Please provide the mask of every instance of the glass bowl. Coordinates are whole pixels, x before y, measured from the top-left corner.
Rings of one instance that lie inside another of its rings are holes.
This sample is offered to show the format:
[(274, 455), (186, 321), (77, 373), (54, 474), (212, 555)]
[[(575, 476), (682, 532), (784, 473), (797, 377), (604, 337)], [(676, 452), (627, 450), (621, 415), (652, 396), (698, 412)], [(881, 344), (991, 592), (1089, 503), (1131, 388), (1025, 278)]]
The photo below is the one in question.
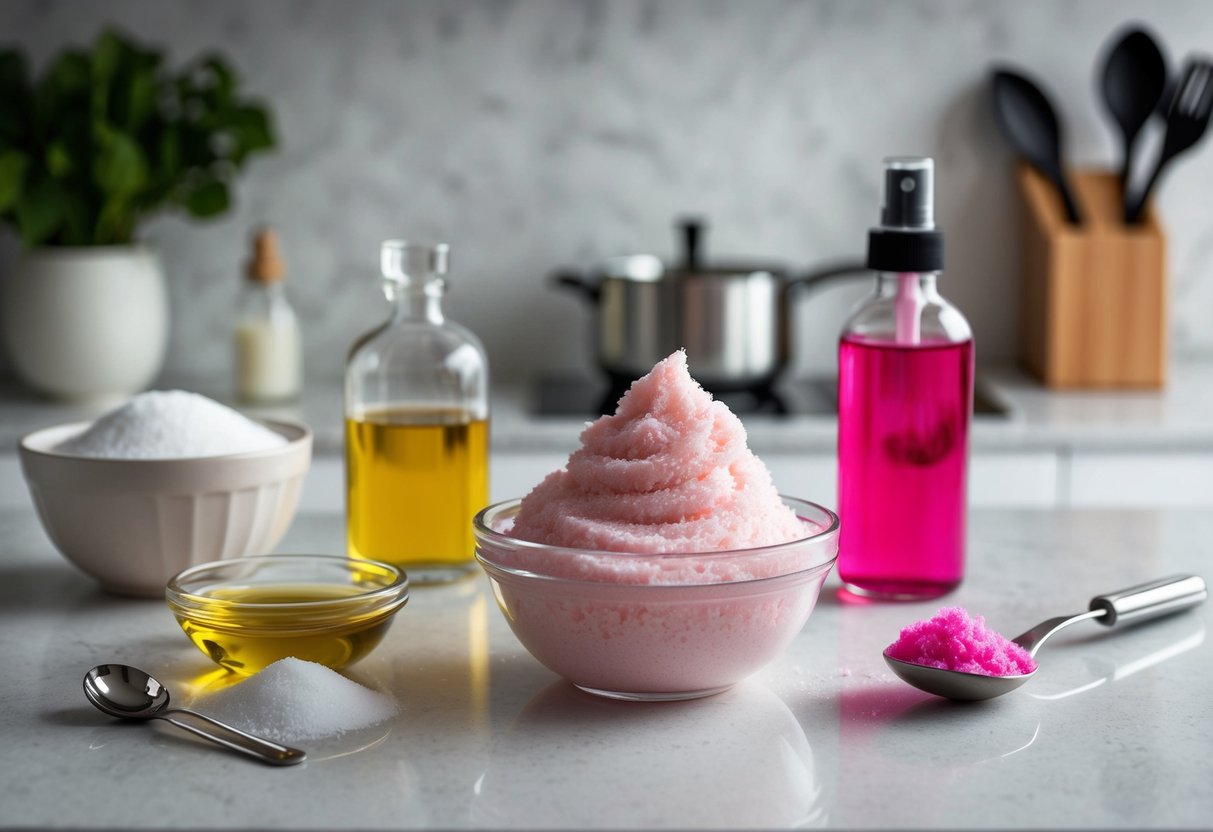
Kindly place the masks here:
[(197, 565), (181, 572), (169, 581), (165, 593), (169, 608), (190, 640), (218, 665), (242, 674), (252, 674), (288, 655), (337, 669), (359, 660), (379, 644), (396, 613), (409, 599), (407, 576), (396, 567), (380, 562), (323, 555), (275, 555), (224, 560)]
[(784, 497), (806, 526), (806, 537), (777, 546), (720, 552), (645, 554), (569, 549), (520, 540), (509, 535), (521, 500), (506, 501), (486, 508), (473, 519), (477, 559), (488, 574), (497, 602), (517, 638), (538, 661), (587, 692), (618, 699), (670, 700), (694, 698), (721, 692), (775, 659), (804, 627), (837, 556), (839, 521), (834, 512), (810, 502)]

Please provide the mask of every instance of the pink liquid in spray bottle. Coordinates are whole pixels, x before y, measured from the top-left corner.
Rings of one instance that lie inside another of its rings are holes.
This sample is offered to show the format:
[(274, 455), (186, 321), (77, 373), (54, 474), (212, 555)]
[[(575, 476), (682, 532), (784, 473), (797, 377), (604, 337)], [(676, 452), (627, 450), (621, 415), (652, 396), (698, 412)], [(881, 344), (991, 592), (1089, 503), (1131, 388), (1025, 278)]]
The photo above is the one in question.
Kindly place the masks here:
[(973, 346), (971, 331), (962, 314), (936, 293), (936, 281), (943, 266), (943, 237), (933, 223), (933, 162), (929, 159), (900, 159), (885, 161), (885, 202), (880, 226), (869, 237), (869, 266), (878, 272), (876, 292), (858, 308), (844, 327), (839, 346), (839, 513), (841, 520), (839, 571), (846, 588), (856, 594), (875, 598), (912, 600), (939, 596), (959, 585), (964, 573), (967, 499), (966, 480), (972, 402)]

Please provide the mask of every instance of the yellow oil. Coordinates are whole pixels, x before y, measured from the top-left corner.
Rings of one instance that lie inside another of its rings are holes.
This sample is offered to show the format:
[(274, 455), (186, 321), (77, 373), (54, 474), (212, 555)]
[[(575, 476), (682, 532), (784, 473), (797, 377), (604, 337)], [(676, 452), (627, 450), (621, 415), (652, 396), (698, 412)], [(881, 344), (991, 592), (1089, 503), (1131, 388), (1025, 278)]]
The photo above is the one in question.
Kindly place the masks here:
[[(390, 625), (393, 609), (349, 607), (348, 598), (365, 592), (366, 588), (355, 585), (292, 584), (275, 586), (221, 587), (194, 596), (203, 599), (193, 609), (185, 610), (175, 607), (174, 616), (191, 641), (214, 661), (224, 667), (242, 674), (253, 674), (280, 659), (290, 656), (336, 668), (351, 664), (364, 656), (379, 643)], [(309, 602), (307, 610), (281, 606)]]
[(488, 423), (461, 410), (391, 408), (366, 412), (346, 421), (348, 545), (349, 556), (383, 561), (403, 567), (414, 584), (450, 580), (473, 569), (474, 543), (470, 521), (488, 501)]

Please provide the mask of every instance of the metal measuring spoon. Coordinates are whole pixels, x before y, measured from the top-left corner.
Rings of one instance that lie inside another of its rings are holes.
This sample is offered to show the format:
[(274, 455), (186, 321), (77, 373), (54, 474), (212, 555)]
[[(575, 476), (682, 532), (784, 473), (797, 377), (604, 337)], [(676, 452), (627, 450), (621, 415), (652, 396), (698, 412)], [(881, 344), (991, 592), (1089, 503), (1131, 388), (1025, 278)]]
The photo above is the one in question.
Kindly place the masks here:
[[(1026, 649), (1033, 658), (1047, 639), (1064, 628), (1081, 621), (1092, 619), (1108, 626), (1130, 621), (1140, 622), (1193, 607), (1203, 602), (1208, 596), (1205, 581), (1199, 576), (1177, 575), (1092, 598), (1088, 611), (1076, 615), (1051, 618), (1011, 640)], [(885, 651), (884, 658), (896, 675), (909, 684), (929, 693), (955, 700), (983, 700), (993, 698), (1015, 690), (1033, 677), (1037, 671), (1021, 675), (993, 676), (929, 667), (893, 658)]]
[[(142, 670), (121, 664), (102, 664), (93, 668), (85, 675), (83, 683), (85, 695), (94, 706), (108, 715), (124, 719), (163, 719), (189, 732), (232, 750), (242, 753), (269, 764), (283, 766), (301, 763), (307, 758), (304, 751), (279, 744), (244, 732), (198, 713), (184, 709), (169, 709), (169, 692), (160, 682)], [(187, 717), (203, 724), (195, 724), (180, 717)]]

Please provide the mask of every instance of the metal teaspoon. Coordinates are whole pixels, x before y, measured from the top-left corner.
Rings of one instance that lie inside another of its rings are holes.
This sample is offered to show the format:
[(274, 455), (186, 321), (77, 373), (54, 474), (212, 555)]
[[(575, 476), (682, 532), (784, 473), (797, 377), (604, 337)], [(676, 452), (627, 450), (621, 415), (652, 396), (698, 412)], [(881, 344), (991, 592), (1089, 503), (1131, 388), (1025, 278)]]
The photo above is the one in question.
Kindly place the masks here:
[[(1091, 600), (1088, 611), (1076, 615), (1051, 618), (1011, 640), (1025, 648), (1033, 658), (1047, 639), (1064, 628), (1084, 620), (1093, 619), (1108, 627), (1128, 621), (1140, 622), (1197, 606), (1208, 597), (1205, 581), (1199, 576), (1175, 575), (1112, 593), (1097, 596)], [(1011, 692), (1031, 679), (1037, 671), (1021, 675), (993, 676), (929, 667), (891, 658), (886, 651), (884, 658), (896, 675), (909, 684), (929, 693), (955, 700), (985, 700)]]
[[(306, 759), (305, 752), (249, 734), (198, 713), (184, 709), (169, 709), (169, 692), (160, 682), (142, 670), (122, 664), (102, 664), (93, 668), (85, 675), (83, 683), (85, 695), (94, 706), (108, 715), (124, 719), (163, 719), (183, 729), (217, 744), (272, 765), (284, 766), (298, 764)], [(194, 724), (189, 720), (195, 720), (203, 724)]]

